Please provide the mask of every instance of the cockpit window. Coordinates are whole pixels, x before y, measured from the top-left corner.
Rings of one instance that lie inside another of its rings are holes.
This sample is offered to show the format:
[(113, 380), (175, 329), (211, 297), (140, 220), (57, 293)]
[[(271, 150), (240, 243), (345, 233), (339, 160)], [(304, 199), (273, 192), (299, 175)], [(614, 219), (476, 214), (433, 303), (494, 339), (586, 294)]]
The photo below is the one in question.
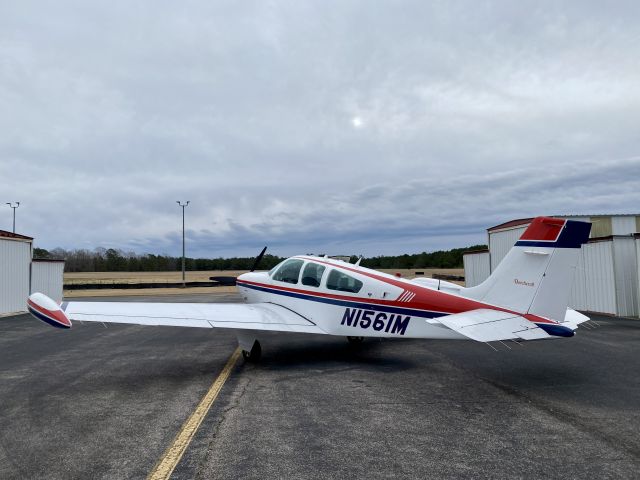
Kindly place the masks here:
[(272, 276), (273, 280), (281, 281), (288, 283), (297, 284), (300, 271), (304, 261), (297, 259), (291, 259), (284, 262)]
[(359, 292), (363, 285), (362, 282), (340, 271), (336, 270), (332, 270), (329, 274), (326, 285), (328, 289), (347, 292), (355, 293)]
[(327, 267), (314, 263), (307, 263), (303, 271), (302, 278), (302, 284), (308, 286), (319, 287), (324, 272)]

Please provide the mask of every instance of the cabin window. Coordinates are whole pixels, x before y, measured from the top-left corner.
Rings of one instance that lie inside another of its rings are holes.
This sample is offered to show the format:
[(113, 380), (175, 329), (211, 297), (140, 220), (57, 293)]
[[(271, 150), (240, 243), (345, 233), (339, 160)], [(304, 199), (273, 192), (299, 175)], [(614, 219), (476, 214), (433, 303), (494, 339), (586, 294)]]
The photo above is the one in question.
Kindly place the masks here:
[(363, 285), (362, 282), (340, 271), (336, 270), (332, 270), (329, 275), (327, 279), (326, 287), (331, 290), (334, 290), (347, 292), (356, 293), (360, 291)]
[(304, 262), (303, 260), (295, 259), (291, 259), (284, 262), (276, 272), (272, 276), (273, 280), (294, 284), (298, 284), (298, 279), (301, 268)]
[(314, 263), (307, 263), (303, 271), (302, 278), (302, 284), (305, 285), (315, 287), (319, 287), (321, 282), (322, 276), (326, 268), (325, 266)]

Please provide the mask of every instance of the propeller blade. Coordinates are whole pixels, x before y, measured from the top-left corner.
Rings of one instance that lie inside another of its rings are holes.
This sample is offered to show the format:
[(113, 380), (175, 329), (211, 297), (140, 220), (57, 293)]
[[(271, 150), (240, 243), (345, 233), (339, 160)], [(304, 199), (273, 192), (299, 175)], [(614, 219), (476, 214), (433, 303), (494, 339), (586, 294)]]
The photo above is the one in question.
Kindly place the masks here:
[(260, 253), (256, 258), (252, 267), (250, 271), (252, 272), (257, 268), (263, 257), (267, 249), (267, 246), (265, 246)]

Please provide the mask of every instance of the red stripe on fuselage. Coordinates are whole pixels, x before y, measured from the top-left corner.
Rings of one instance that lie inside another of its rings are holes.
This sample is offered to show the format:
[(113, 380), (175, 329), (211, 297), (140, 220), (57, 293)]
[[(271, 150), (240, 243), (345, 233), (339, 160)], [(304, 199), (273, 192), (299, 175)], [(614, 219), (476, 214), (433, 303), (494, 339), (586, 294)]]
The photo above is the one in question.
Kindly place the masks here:
[[(337, 268), (343, 269), (403, 288), (411, 287), (410, 290), (415, 296), (409, 301), (374, 299), (366, 297), (338, 295), (320, 292), (243, 280), (237, 282), (240, 284), (244, 283), (260, 287), (307, 295), (314, 297), (325, 298), (347, 301), (355, 301), (363, 303), (414, 309), (418, 310), (448, 314), (454, 314), (479, 309), (489, 309), (511, 313), (522, 316), (532, 322), (555, 324), (556, 322), (530, 314), (526, 314), (450, 294), (446, 292), (437, 291), (416, 285), (412, 285), (367, 272), (320, 261), (322, 263)], [(300, 257), (311, 261), (319, 262), (315, 259), (309, 259), (305, 257)]]
[[(507, 312), (522, 316), (533, 322), (556, 324), (557, 322), (531, 314), (526, 314), (501, 307), (476, 301), (445, 292), (434, 290), (406, 281), (398, 280), (394, 277), (380, 275), (368, 269), (358, 269), (303, 256), (298, 257), (299, 258), (319, 263), (336, 268), (345, 270), (372, 278), (391, 285), (410, 291), (416, 295), (408, 302), (401, 304), (392, 301), (388, 303), (377, 301), (370, 302), (418, 309), (452, 314), (464, 312), (481, 308)], [(548, 220), (554, 223), (560, 221), (564, 226), (565, 220), (539, 216), (538, 220)], [(354, 297), (343, 297), (351, 299)]]

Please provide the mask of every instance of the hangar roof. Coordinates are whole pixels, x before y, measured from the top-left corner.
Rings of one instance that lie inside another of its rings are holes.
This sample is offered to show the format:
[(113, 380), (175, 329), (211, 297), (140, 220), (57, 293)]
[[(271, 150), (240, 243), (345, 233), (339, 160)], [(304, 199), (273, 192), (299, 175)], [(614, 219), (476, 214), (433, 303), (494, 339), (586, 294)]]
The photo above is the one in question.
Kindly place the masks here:
[[(487, 230), (488, 232), (520, 226), (530, 223), (533, 219), (533, 217), (531, 218), (516, 219), (488, 228)], [(575, 218), (586, 217), (590, 218), (603, 217), (629, 217), (640, 216), (640, 214), (599, 214), (589, 215), (581, 214), (579, 215), (550, 215), (551, 217), (564, 218)]]
[(22, 240), (33, 240), (33, 238), (31, 237), (26, 236), (2, 230), (0, 230), (0, 238), (8, 238)]
[(489, 231), (489, 232), (502, 229), (514, 227), (528, 224), (529, 223), (533, 220), (533, 217), (531, 218), (518, 219), (510, 221), (491, 227), (486, 230)]

